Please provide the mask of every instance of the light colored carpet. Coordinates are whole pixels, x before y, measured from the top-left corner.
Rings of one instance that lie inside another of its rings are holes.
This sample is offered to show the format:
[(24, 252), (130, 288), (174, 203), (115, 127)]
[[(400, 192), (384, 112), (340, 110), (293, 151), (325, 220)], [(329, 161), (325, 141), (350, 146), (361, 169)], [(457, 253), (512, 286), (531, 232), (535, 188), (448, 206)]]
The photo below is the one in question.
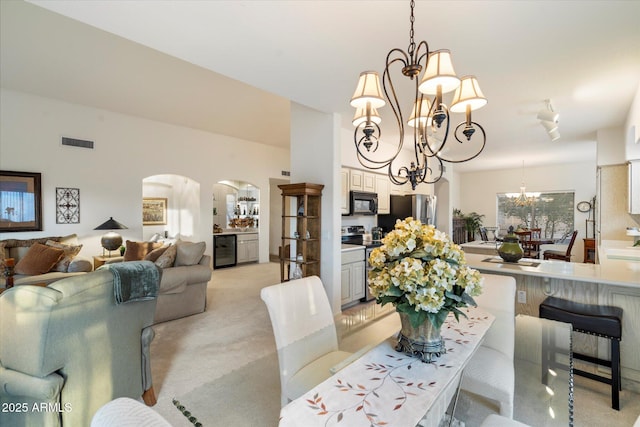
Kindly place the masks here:
[[(176, 427), (188, 427), (193, 425), (175, 407), (172, 401), (175, 397), (206, 427), (277, 427), (280, 404), (280, 390), (276, 349), (267, 309), (259, 296), (261, 288), (279, 282), (279, 266), (275, 262), (215, 270), (208, 288), (208, 307), (205, 313), (161, 324), (154, 327), (156, 335), (151, 347), (153, 381), (159, 403), (153, 408)], [(575, 408), (575, 426), (631, 426), (640, 413), (640, 395), (623, 389), (621, 396), (621, 412), (610, 409), (609, 385), (576, 377)], [(347, 310), (337, 322), (341, 350), (355, 351), (367, 345), (377, 343), (399, 330), (399, 318), (372, 304)], [(484, 417), (497, 411), (493, 403), (462, 392), (456, 414), (469, 427), (479, 426)], [(532, 426), (539, 426), (527, 404), (529, 400), (524, 389), (516, 389), (515, 418)]]

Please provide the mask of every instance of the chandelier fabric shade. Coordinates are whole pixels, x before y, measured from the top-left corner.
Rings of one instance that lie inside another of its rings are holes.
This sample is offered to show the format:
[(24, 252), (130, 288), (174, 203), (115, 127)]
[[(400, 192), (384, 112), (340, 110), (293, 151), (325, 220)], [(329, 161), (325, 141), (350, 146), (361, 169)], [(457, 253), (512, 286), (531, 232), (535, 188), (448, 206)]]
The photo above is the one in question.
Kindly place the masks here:
[[(407, 51), (396, 48), (389, 51), (387, 55), (381, 83), (379, 74), (374, 71), (366, 71), (361, 73), (354, 93), (349, 104), (357, 109), (352, 122), (355, 127), (354, 138), (358, 161), (366, 168), (375, 170), (386, 168), (389, 179), (394, 185), (403, 185), (408, 182), (414, 190), (419, 183), (431, 184), (441, 179), (444, 172), (444, 163), (462, 163), (477, 157), (482, 151), (486, 143), (486, 134), (482, 126), (471, 119), (471, 111), (483, 107), (487, 102), (475, 76), (466, 76), (460, 79), (455, 71), (450, 50), (444, 49), (431, 51), (426, 41), (414, 42), (414, 14), (415, 0), (410, 0), (410, 39)], [(377, 111), (388, 103), (390, 107), (397, 126), (398, 136), (394, 146), (393, 139), (387, 136), (385, 140), (385, 149), (378, 152), (381, 140), (381, 116)], [(410, 103), (399, 99), (400, 92), (396, 87), (404, 77), (409, 77), (414, 94)], [(413, 159), (403, 166), (396, 165), (408, 150), (402, 150), (407, 137), (413, 140)], [(465, 113), (465, 120), (456, 125), (451, 123), (451, 113)], [(449, 104), (443, 99), (443, 95), (455, 91)], [(414, 130), (405, 135), (405, 125)], [(465, 146), (448, 143), (453, 140)], [(398, 81), (395, 76), (398, 68), (400, 72)], [(409, 106), (413, 109), (409, 115), (406, 110)]]
[(354, 116), (352, 120), (352, 124), (356, 127), (363, 123), (365, 123), (368, 119), (374, 123), (379, 124), (382, 120), (376, 108), (370, 108), (369, 118), (367, 118), (367, 107), (358, 107)]
[(460, 86), (456, 89), (450, 109), (451, 112), (459, 113), (466, 112), (467, 106), (470, 107), (471, 111), (476, 110), (487, 104), (487, 100), (480, 89), (478, 82), (475, 76), (465, 76), (461, 78)]
[(350, 105), (357, 108), (365, 108), (369, 106), (372, 108), (378, 108), (383, 107), (386, 103), (382, 96), (379, 75), (376, 71), (366, 71), (361, 73), (359, 79), (355, 92), (351, 99)]
[(454, 70), (451, 58), (451, 54), (449, 50), (439, 50), (431, 53), (428, 57), (427, 66), (418, 88), (423, 94), (434, 95), (438, 94), (438, 86), (440, 86), (441, 93), (448, 93), (458, 88), (460, 84), (460, 80), (457, 76)]
[(427, 98), (423, 98), (423, 99), (415, 103), (412, 110), (411, 115), (407, 123), (410, 127), (415, 127), (431, 125), (432, 123), (432, 119), (430, 115), (431, 105), (431, 101)]

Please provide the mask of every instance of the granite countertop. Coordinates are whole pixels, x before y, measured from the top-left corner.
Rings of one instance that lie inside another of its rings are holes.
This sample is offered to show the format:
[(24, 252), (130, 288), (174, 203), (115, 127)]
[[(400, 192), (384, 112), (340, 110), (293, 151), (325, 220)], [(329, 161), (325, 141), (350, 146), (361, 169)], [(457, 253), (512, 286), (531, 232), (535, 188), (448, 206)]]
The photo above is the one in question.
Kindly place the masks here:
[(479, 270), (487, 272), (498, 272), (506, 274), (510, 273), (550, 278), (628, 287), (640, 288), (640, 261), (610, 260), (602, 264), (590, 264), (549, 260), (529, 259), (523, 258), (519, 264), (503, 262), (500, 257), (480, 254), (466, 253), (465, 257), (468, 265)]

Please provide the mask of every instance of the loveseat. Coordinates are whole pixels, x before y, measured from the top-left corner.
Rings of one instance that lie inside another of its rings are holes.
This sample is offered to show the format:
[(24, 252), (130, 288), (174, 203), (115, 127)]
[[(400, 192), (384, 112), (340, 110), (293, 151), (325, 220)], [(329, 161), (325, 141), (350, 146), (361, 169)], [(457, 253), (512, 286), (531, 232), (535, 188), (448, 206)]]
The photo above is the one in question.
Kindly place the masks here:
[(154, 324), (203, 312), (206, 310), (206, 297), (207, 285), (212, 276), (211, 261), (211, 256), (204, 254), (206, 246), (205, 242), (192, 242), (177, 240), (170, 244), (159, 242), (138, 242), (127, 240), (124, 257), (108, 261), (107, 264), (124, 261), (147, 260), (155, 263), (163, 271), (158, 298)]
[[(0, 294), (0, 403), (5, 410), (0, 411), (0, 425), (16, 427), (89, 426), (93, 415), (102, 405), (117, 397), (141, 398), (143, 392), (152, 390), (149, 351), (149, 346), (153, 336), (152, 328), (160, 270), (149, 262), (141, 262), (130, 266), (135, 272), (117, 276), (121, 284), (129, 283), (131, 287), (117, 286), (116, 275), (111, 269), (106, 268), (82, 275), (59, 280), (46, 287), (32, 286), (16, 286)], [(141, 285), (131, 292), (135, 284)]]
[[(62, 237), (46, 237), (26, 240), (14, 239), (8, 239), (0, 241), (0, 271), (4, 271), (4, 260), (12, 257), (17, 264), (27, 256), (34, 258), (34, 262), (29, 262), (27, 268), (32, 273), (37, 269), (37, 274), (22, 274), (16, 269), (14, 280), (14, 285), (33, 284), (48, 284), (64, 278), (87, 273), (93, 270), (93, 266), (90, 260), (78, 255), (82, 247), (79, 243), (76, 234)], [(41, 245), (51, 249), (55, 259), (55, 250), (63, 252), (62, 257), (53, 262), (44, 259), (49, 257), (42, 254), (34, 254), (33, 245)], [(5, 280), (4, 275), (0, 274), (0, 285), (4, 288)]]

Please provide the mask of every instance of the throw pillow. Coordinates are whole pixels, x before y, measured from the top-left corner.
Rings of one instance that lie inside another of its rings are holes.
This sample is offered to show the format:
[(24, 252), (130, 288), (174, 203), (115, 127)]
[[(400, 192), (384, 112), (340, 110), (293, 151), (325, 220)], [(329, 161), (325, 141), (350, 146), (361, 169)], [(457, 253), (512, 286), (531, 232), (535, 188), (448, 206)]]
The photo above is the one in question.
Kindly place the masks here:
[(176, 257), (175, 266), (187, 266), (194, 265), (200, 262), (206, 248), (205, 242), (192, 243), (190, 242), (180, 242), (176, 244), (177, 249), (177, 253)]
[(78, 245), (73, 245), (60, 243), (50, 240), (48, 240), (45, 245), (64, 250), (64, 255), (60, 261), (54, 266), (53, 271), (62, 272), (67, 272), (70, 264), (72, 260), (76, 257), (82, 248), (82, 244)]
[(52, 247), (38, 243), (34, 243), (29, 249), (23, 258), (19, 260), (15, 267), (16, 274), (34, 275), (47, 273), (53, 268), (64, 255), (64, 250)]
[(5, 248), (6, 242), (0, 242), (0, 274), (1, 276), (4, 272), (3, 270), (5, 266)]
[(177, 250), (177, 246), (172, 245), (168, 246), (162, 255), (155, 261), (155, 265), (163, 269), (173, 267), (176, 257)]
[(151, 251), (145, 255), (144, 260), (147, 260), (155, 263), (160, 256), (169, 248), (169, 245), (158, 248), (157, 248)]
[(157, 248), (161, 247), (164, 244), (157, 242), (158, 243), (150, 242), (138, 242), (127, 240), (126, 243), (126, 248), (124, 256), (124, 261), (136, 261), (143, 260), (146, 254)]

